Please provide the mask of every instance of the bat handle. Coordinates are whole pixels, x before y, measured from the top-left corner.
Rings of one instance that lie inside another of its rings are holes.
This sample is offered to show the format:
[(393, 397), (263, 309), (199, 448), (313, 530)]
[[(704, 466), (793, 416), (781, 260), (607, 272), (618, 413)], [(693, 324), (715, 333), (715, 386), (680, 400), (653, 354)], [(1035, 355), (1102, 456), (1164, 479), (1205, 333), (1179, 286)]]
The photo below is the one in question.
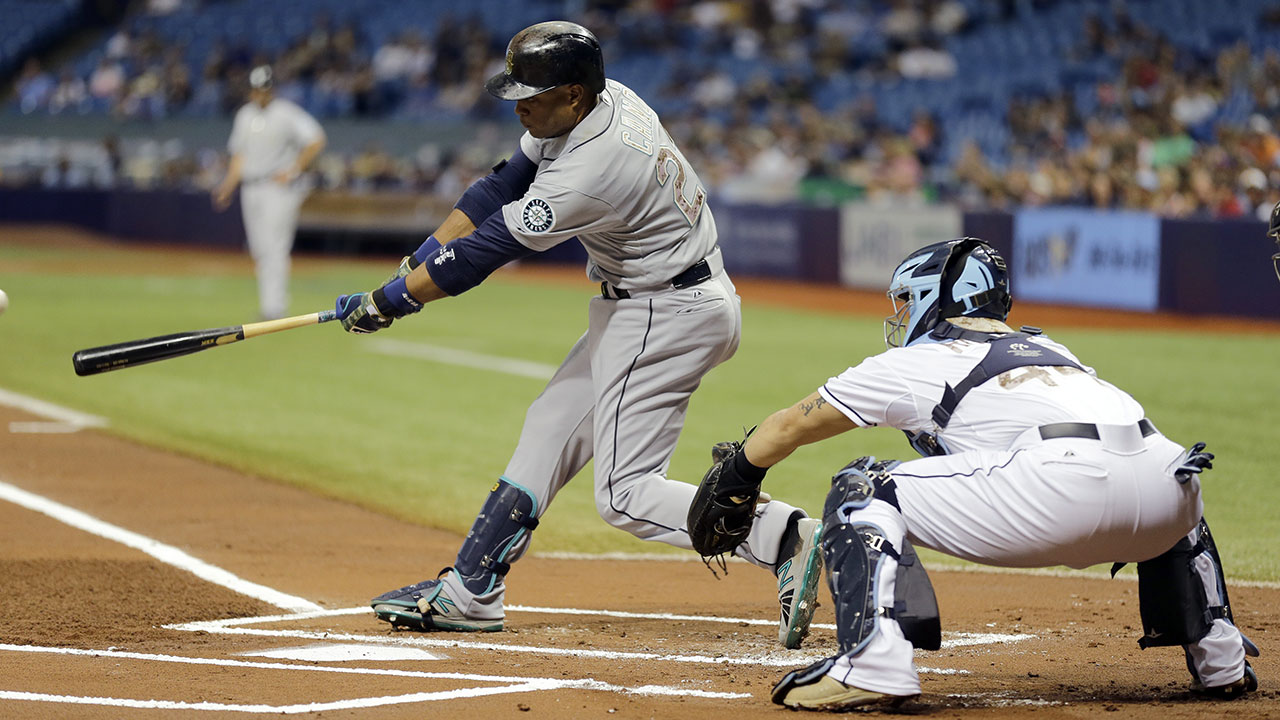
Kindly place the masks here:
[(319, 311), (317, 314), (317, 323), (323, 323), (337, 319), (337, 311), (334, 309), (329, 309), (327, 310)]

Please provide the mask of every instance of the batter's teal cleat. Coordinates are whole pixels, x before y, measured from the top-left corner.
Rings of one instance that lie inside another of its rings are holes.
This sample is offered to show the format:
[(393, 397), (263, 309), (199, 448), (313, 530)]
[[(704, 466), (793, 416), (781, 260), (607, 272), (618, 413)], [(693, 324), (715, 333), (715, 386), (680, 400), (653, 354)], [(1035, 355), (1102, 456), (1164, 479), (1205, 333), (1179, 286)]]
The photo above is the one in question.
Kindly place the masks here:
[(822, 525), (819, 519), (805, 518), (797, 522), (798, 538), (789, 557), (778, 566), (776, 573), (778, 580), (778, 597), (780, 609), (779, 639), (783, 646), (790, 649), (798, 648), (808, 633), (812, 619), (817, 607), (817, 596), (821, 579), (822, 567), (821, 539)]
[(449, 595), (443, 582), (437, 579), (425, 581), (385, 593), (373, 599), (371, 605), (378, 619), (388, 622), (394, 627), (403, 627), (421, 631), (439, 630), (472, 632), (479, 631), (491, 632), (503, 630), (503, 618), (481, 619), (466, 617)]

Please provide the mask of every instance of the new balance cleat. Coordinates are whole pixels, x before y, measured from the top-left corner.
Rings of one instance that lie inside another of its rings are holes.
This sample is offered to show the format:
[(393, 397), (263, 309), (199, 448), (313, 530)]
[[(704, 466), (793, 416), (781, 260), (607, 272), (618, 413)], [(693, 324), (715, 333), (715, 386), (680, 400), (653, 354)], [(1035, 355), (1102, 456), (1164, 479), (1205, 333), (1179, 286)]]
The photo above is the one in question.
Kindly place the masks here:
[(812, 619), (817, 607), (817, 598), (822, 572), (822, 560), (821, 543), (822, 523), (819, 519), (807, 518), (797, 521), (799, 540), (792, 555), (778, 567), (777, 571), (780, 612), (779, 640), (784, 647), (791, 649), (798, 648), (808, 633)]
[(470, 618), (463, 614), (450, 596), (441, 580), (428, 580), (385, 593), (373, 599), (371, 605), (378, 619), (389, 623), (394, 627), (404, 627), (421, 631), (439, 630), (472, 632), (477, 631), (493, 632), (503, 630), (503, 618), (489, 619)]

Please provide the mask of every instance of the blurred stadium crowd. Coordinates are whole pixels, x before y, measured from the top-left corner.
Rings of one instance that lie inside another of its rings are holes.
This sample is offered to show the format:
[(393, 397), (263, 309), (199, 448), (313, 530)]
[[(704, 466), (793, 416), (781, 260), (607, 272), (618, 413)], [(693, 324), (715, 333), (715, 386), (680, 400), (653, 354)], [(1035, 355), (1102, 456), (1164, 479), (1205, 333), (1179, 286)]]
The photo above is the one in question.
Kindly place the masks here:
[[(87, 115), (139, 123), (174, 117), (227, 118), (244, 101), (248, 68), (265, 61), (276, 67), (279, 91), (321, 119), (363, 119), (423, 137), (419, 151), (394, 155), (375, 146), (327, 152), (315, 166), (320, 187), (337, 190), (455, 194), (511, 148), (499, 133), (456, 148), (432, 142), (432, 127), (442, 124), (511, 125), (511, 108), (486, 96), (482, 81), (501, 68), (504, 45), (514, 31), (537, 20), (566, 16), (595, 30), (604, 45), (607, 74), (632, 86), (657, 109), (715, 197), (734, 201), (831, 203), (851, 199), (908, 206), (942, 200), (973, 209), (1052, 204), (1151, 210), (1165, 216), (1265, 217), (1280, 195), (1280, 1), (1260, 0), (475, 0), (460, 5), (440, 0), (140, 0), (76, 56), (48, 66), (28, 50), (69, 32), (83, 6), (78, 0), (0, 0), (0, 15), (21, 20), (0, 27), (0, 72), (10, 76), (4, 114)], [(107, 138), (88, 143), (0, 136), (0, 183), (209, 189), (224, 173), (224, 148)]]

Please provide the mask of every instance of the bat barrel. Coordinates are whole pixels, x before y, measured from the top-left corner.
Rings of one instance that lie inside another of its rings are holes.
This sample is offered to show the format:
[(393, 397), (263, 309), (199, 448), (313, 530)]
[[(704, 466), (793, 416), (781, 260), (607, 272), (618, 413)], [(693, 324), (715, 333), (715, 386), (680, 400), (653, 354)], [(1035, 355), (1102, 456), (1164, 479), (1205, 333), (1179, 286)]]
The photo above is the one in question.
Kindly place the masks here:
[(314, 313), (231, 327), (191, 331), (119, 343), (77, 351), (73, 355), (73, 365), (77, 375), (86, 376), (186, 355), (258, 336), (313, 324), (329, 322), (337, 318), (335, 310), (325, 310)]
[(243, 339), (243, 330), (238, 326), (180, 333), (109, 345), (77, 351), (72, 358), (76, 374), (81, 377), (185, 355)]

